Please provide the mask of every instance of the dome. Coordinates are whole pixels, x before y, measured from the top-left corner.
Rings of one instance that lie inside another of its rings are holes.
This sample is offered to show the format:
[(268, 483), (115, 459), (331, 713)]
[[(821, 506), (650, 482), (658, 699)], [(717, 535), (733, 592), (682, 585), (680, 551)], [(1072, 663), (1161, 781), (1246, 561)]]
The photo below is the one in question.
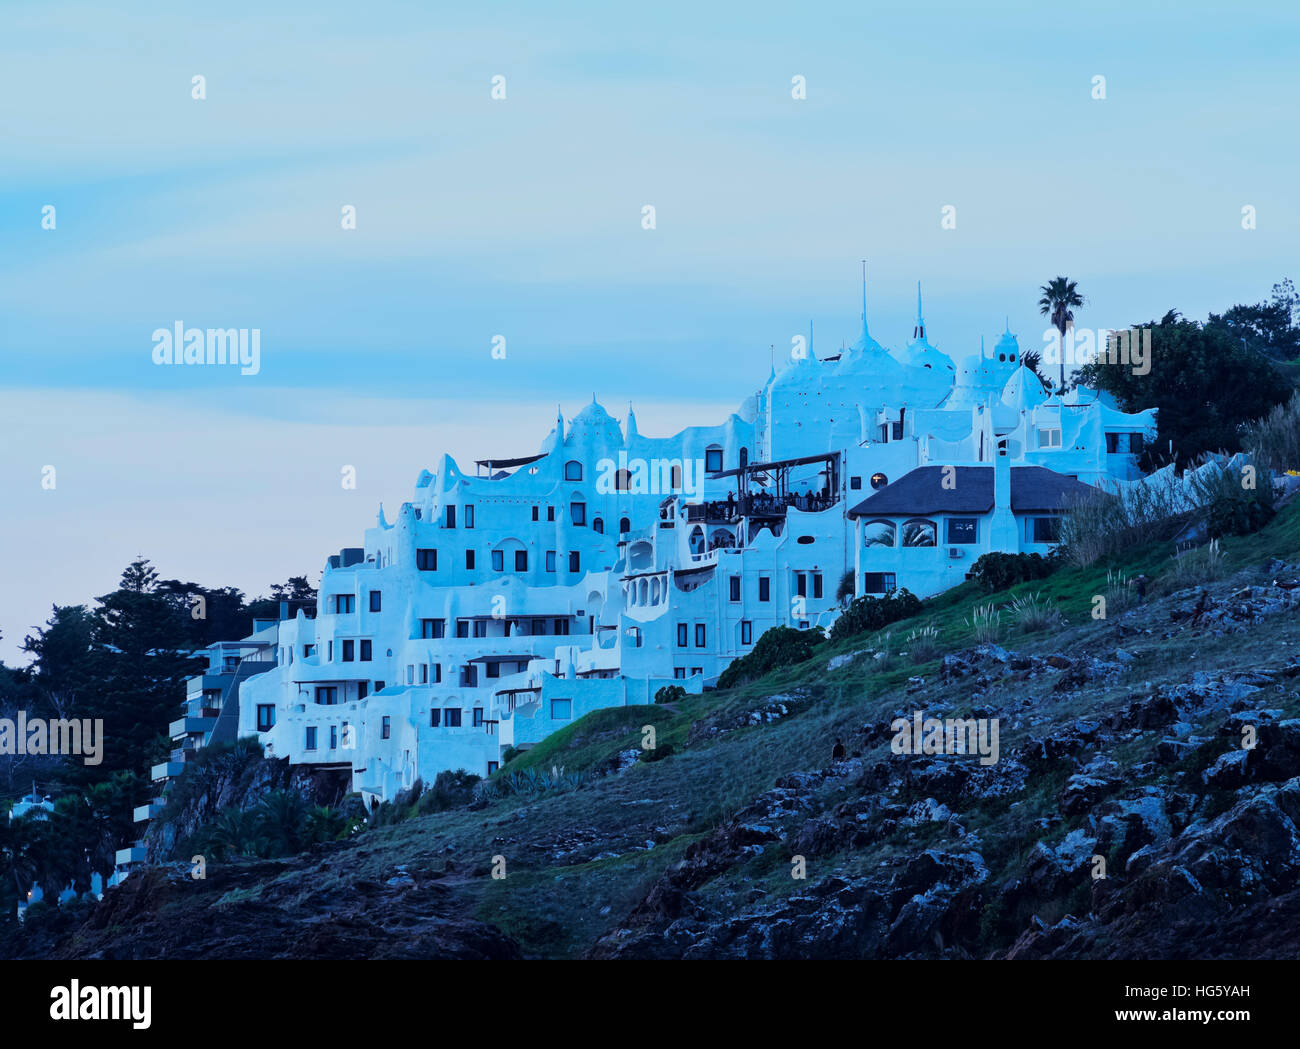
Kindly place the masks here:
[(565, 443), (580, 442), (619, 446), (623, 444), (623, 433), (618, 423), (592, 396), (593, 400), (587, 405), (571, 420)]
[(1049, 393), (1036, 373), (1021, 363), (1004, 386), (1001, 399), (1004, 404), (1019, 411), (1029, 410), (1048, 401)]

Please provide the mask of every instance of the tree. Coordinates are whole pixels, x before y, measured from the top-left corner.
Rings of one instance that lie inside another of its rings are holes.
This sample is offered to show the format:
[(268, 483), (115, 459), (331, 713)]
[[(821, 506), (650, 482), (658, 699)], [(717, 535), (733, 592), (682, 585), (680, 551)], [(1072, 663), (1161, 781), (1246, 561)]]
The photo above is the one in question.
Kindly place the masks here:
[(1173, 309), (1160, 320), (1140, 325), (1151, 329), (1151, 355), (1146, 374), (1140, 374), (1130, 365), (1100, 356), (1082, 369), (1079, 382), (1112, 393), (1122, 411), (1135, 412), (1153, 407), (1159, 410), (1157, 444), (1145, 447), (1139, 464), (1150, 470), (1172, 459), (1181, 471), (1206, 452), (1240, 452), (1245, 425), (1268, 414), (1272, 408), (1290, 398), (1290, 385), (1265, 358), (1243, 346), (1220, 324), (1202, 324), (1182, 317)]
[(1050, 321), (1059, 331), (1062, 342), (1060, 357), (1060, 382), (1059, 391), (1063, 392), (1065, 388), (1065, 361), (1064, 342), (1068, 330), (1072, 325), (1074, 318), (1073, 308), (1083, 306), (1084, 300), (1077, 292), (1077, 282), (1059, 276), (1040, 287), (1041, 296), (1039, 301), (1040, 313), (1049, 317)]
[(1300, 356), (1300, 329), (1295, 322), (1300, 303), (1300, 296), (1289, 278), (1285, 278), (1273, 286), (1271, 300), (1251, 305), (1234, 305), (1222, 315), (1210, 314), (1206, 326), (1221, 326), (1227, 334), (1246, 348), (1278, 361), (1290, 361)]

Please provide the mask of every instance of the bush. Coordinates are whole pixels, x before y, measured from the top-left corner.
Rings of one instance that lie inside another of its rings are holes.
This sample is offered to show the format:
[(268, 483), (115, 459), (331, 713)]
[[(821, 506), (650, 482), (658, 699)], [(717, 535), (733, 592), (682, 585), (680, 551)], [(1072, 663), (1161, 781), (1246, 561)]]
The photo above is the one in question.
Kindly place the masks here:
[(1058, 610), (1042, 597), (1040, 591), (1030, 594), (1020, 595), (1011, 602), (1010, 611), (1015, 617), (1020, 628), (1026, 632), (1034, 632), (1056, 626), (1061, 622), (1061, 616)]
[(675, 703), (685, 699), (687, 695), (686, 691), (683, 687), (676, 685), (668, 685), (657, 690), (655, 694), (654, 701), (656, 704)]
[(1000, 632), (1000, 614), (994, 608), (993, 603), (975, 607), (968, 622), (972, 628), (976, 644), (991, 644), (997, 642)]
[(467, 806), (474, 799), (474, 788), (481, 778), (462, 769), (454, 771), (444, 770), (438, 773), (432, 785), (421, 797), (418, 804), (418, 812), (422, 815)]
[(733, 661), (719, 677), (717, 687), (721, 689), (736, 687), (757, 679), (774, 669), (788, 667), (805, 661), (811, 657), (815, 648), (826, 640), (825, 635), (820, 627), (801, 630), (778, 625), (764, 632), (750, 653)]
[(1054, 553), (1049, 558), (1037, 553), (1005, 553), (991, 552), (983, 555), (976, 560), (970, 575), (991, 592), (1004, 590), (1019, 583), (1046, 578), (1060, 566), (1060, 557)]
[(856, 598), (834, 623), (830, 635), (831, 640), (837, 641), (871, 631), (876, 631), (895, 622), (920, 614), (922, 607), (921, 601), (905, 588), (894, 591), (882, 598), (867, 596)]

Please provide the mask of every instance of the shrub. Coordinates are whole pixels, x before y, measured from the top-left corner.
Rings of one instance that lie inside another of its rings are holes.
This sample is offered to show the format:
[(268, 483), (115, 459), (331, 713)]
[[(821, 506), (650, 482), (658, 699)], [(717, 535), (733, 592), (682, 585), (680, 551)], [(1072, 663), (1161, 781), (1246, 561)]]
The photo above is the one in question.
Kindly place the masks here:
[(668, 685), (662, 687), (656, 691), (654, 701), (656, 704), (675, 703), (685, 699), (687, 695), (686, 691), (683, 687), (676, 685)]
[(1107, 571), (1107, 582), (1104, 594), (1106, 613), (1125, 611), (1136, 603), (1136, 597), (1132, 585), (1132, 581), (1127, 574), (1117, 569)]
[(420, 797), (417, 809), (420, 814), (427, 814), (465, 806), (473, 800), (475, 786), (481, 780), (478, 776), (462, 770), (444, 770), (438, 773), (430, 788)]
[(733, 661), (719, 677), (717, 687), (723, 689), (739, 686), (759, 678), (774, 669), (792, 666), (810, 658), (815, 648), (826, 640), (825, 635), (819, 626), (803, 631), (781, 625), (765, 631), (750, 653)]
[(907, 652), (910, 659), (915, 663), (923, 663), (935, 658), (940, 652), (939, 633), (936, 627), (931, 624), (927, 624), (911, 631), (906, 635)]
[(1003, 590), (1022, 582), (1045, 578), (1060, 566), (1060, 557), (1053, 552), (1053, 556), (1045, 557), (1037, 553), (1007, 553), (991, 552), (983, 555), (977, 559), (971, 571), (971, 576), (992, 592)]
[(1226, 573), (1226, 558), (1221, 552), (1218, 539), (1213, 539), (1206, 546), (1184, 553), (1175, 559), (1172, 578), (1175, 588), (1191, 586), (1220, 579)]
[(1020, 595), (1011, 602), (1009, 609), (1022, 630), (1026, 632), (1034, 632), (1056, 626), (1061, 622), (1061, 616), (1058, 610), (1041, 596), (1040, 591), (1030, 594)]
[(836, 593), (836, 599), (838, 604), (842, 605), (852, 597), (855, 589), (855, 574), (853, 570), (848, 570), (843, 575), (838, 585)]
[(831, 640), (835, 641), (880, 629), (893, 623), (919, 614), (922, 609), (921, 601), (904, 587), (881, 598), (866, 596), (856, 598), (834, 623), (830, 635)]
[(1243, 435), (1243, 445), (1264, 476), (1300, 468), (1300, 394), (1296, 394), (1287, 403), (1274, 406), (1268, 415), (1246, 426)]
[(976, 643), (981, 644), (991, 644), (997, 641), (1000, 631), (1000, 614), (995, 609), (992, 603), (985, 605), (979, 605), (974, 608), (968, 622), (972, 629)]

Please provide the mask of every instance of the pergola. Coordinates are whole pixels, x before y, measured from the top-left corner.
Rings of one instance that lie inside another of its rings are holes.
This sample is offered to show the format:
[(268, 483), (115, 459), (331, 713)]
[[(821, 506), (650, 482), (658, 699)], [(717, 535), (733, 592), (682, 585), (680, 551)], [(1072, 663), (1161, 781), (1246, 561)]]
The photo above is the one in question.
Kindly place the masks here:
[(734, 476), (737, 481), (737, 495), (743, 506), (747, 501), (749, 481), (754, 475), (767, 474), (772, 476), (775, 489), (775, 499), (780, 502), (788, 492), (789, 471), (796, 467), (824, 462), (828, 482), (827, 489), (832, 498), (839, 489), (841, 453), (837, 451), (828, 453), (759, 463), (748, 463), (734, 469), (709, 474), (710, 480)]

